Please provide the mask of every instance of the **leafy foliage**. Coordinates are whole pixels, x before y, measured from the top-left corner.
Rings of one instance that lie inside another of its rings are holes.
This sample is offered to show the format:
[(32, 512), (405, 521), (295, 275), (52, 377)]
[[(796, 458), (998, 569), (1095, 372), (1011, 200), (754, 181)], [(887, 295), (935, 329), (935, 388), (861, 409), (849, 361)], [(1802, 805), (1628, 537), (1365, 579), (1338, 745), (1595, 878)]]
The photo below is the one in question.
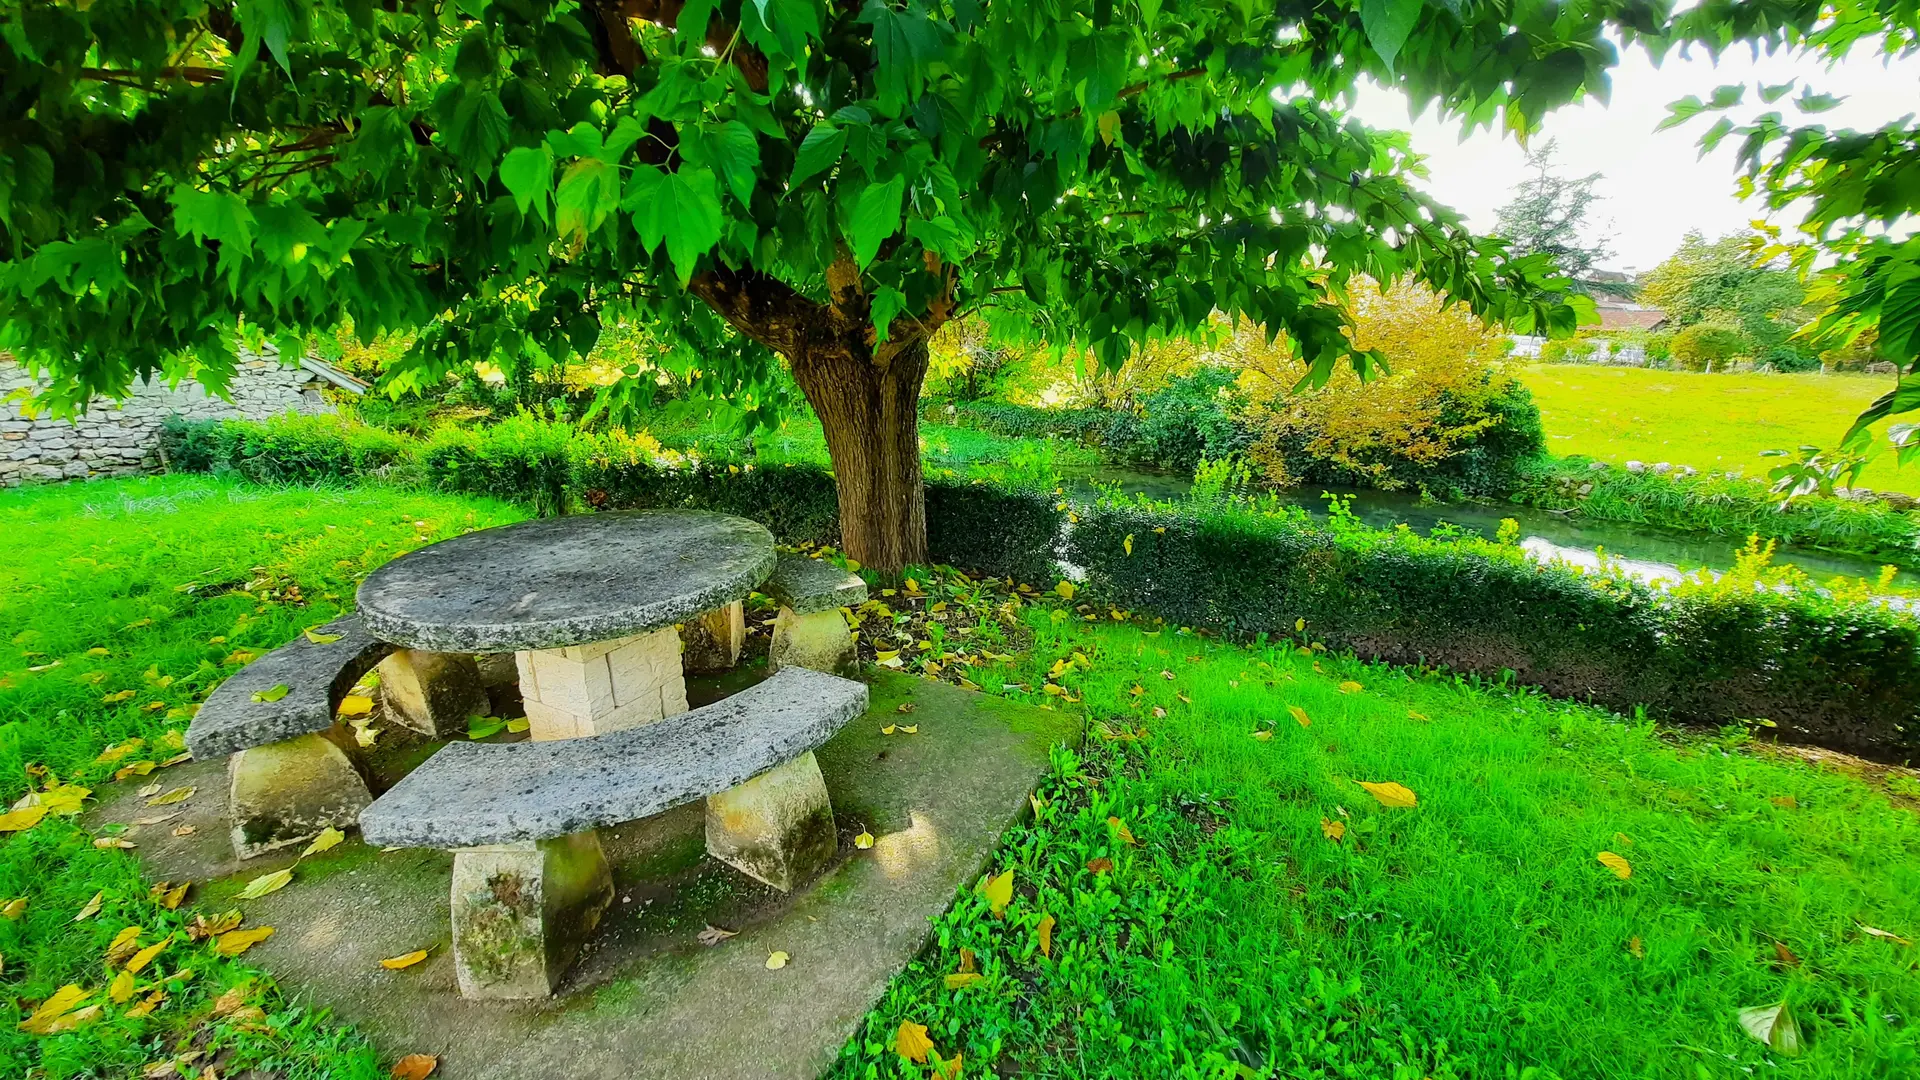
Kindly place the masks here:
[(1593, 189), (1603, 176), (1598, 172), (1577, 178), (1566, 178), (1554, 172), (1555, 140), (1550, 139), (1527, 152), (1527, 164), (1534, 174), (1516, 186), (1513, 199), (1498, 209), (1494, 233), (1511, 242), (1513, 251), (1522, 254), (1540, 253), (1549, 256), (1562, 272), (1578, 283), (1613, 254), (1605, 239), (1591, 239), (1584, 235), (1592, 223), (1587, 220), (1599, 198)]
[[(1818, 359), (1810, 348), (1791, 340), (1807, 317), (1805, 291), (1796, 274), (1779, 259), (1757, 265), (1754, 258), (1765, 247), (1762, 238), (1731, 235), (1710, 243), (1697, 231), (1688, 233), (1677, 251), (1647, 275), (1641, 286), (1643, 300), (1666, 311), (1669, 323), (1678, 331), (1673, 341), (1674, 358), (1697, 369), (1703, 361), (1745, 356), (1789, 372), (1817, 367)], [(1708, 330), (1689, 336), (1688, 329), (1705, 326)]]

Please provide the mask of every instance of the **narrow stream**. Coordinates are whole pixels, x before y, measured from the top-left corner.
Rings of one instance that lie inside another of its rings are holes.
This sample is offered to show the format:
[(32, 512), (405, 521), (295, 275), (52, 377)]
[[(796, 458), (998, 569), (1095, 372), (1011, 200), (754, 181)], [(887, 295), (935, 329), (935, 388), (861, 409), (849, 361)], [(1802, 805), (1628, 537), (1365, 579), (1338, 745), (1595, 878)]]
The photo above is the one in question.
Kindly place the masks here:
[[(1521, 548), (1542, 563), (1558, 559), (1573, 565), (1597, 567), (1603, 549), (1609, 563), (1642, 580), (1669, 580), (1701, 568), (1718, 571), (1731, 569), (1738, 543), (1730, 538), (1669, 531), (1648, 526), (1584, 519), (1510, 504), (1498, 505), (1424, 503), (1415, 494), (1311, 487), (1280, 493), (1280, 498), (1323, 518), (1327, 512), (1322, 490), (1353, 496), (1352, 512), (1368, 525), (1384, 528), (1405, 524), (1424, 535), (1443, 521), (1492, 539), (1504, 517), (1516, 520), (1521, 528)], [(1161, 500), (1182, 499), (1191, 487), (1190, 479), (1108, 465), (1088, 468), (1060, 468), (1069, 490), (1087, 497), (1096, 493), (1096, 485)], [(1868, 558), (1784, 545), (1775, 553), (1774, 564), (1797, 566), (1820, 583), (1838, 575), (1874, 580), (1882, 565)], [(1893, 580), (1897, 587), (1920, 590), (1920, 575), (1903, 569)]]

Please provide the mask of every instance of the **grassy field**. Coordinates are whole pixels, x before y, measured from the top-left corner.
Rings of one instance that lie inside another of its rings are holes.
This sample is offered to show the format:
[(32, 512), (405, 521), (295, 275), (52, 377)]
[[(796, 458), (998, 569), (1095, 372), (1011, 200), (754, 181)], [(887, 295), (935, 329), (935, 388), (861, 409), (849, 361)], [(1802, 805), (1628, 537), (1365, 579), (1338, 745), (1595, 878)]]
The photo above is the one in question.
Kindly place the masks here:
[[(1617, 463), (1632, 459), (1690, 465), (1707, 472), (1737, 468), (1752, 476), (1762, 476), (1775, 461), (1757, 456), (1767, 449), (1796, 450), (1800, 445), (1834, 446), (1865, 406), (1893, 385), (1888, 376), (1742, 373), (1722, 375), (1578, 365), (1533, 365), (1519, 370), (1541, 410), (1550, 452), (1561, 456), (1578, 454)], [(1897, 469), (1890, 453), (1868, 465), (1859, 482), (1869, 488), (1920, 494), (1920, 468)]]
[[(1743, 745), (1740, 735), (1682, 738), (1567, 702), (1280, 647), (1243, 648), (1066, 609), (942, 573), (920, 575), (922, 598), (891, 597), (897, 633), (924, 634), (913, 613), (946, 601), (951, 619), (1013, 619), (1031, 646), (1002, 662), (950, 660), (946, 673), (1031, 702), (1086, 710), (1091, 728), (1084, 753), (1060, 753), (1033, 820), (1010, 832), (991, 869), (1013, 874), (1003, 911), (981, 892), (963, 894), (936, 926), (933, 946), (895, 981), (832, 1071), (839, 1079), (935, 1075), (895, 1053), (902, 1024), (922, 1025), (941, 1059), (964, 1056), (967, 1077), (1665, 1077), (1892, 1077), (1920, 1075), (1920, 991), (1915, 948), (1865, 930), (1920, 937), (1920, 784), (1849, 775)], [(176, 477), (0, 494), (0, 630), (15, 651), (0, 654), (0, 795), (10, 801), (55, 779), (96, 785), (114, 769), (96, 758), (109, 743), (148, 740), (119, 763), (165, 752), (184, 710), (242, 661), (338, 611), (361, 574), (423, 541), (519, 516), (512, 508), (393, 491), (275, 491)], [(127, 853), (98, 846), (67, 816), (0, 840), (0, 905), (25, 896), (24, 917), (0, 921), (0, 1059), (53, 1076), (128, 1075), (192, 1037), (224, 1075), (373, 1078), (409, 1047), (371, 1047), (349, 1029), (286, 1003), (267, 976), (181, 939), (140, 981), (167, 994), (146, 1018), (104, 995), (114, 970), (101, 959), (122, 927), (145, 926), (148, 942), (185, 928), (197, 899), (171, 912), (152, 899)], [(1787, 1000), (1809, 1044), (1794, 1060), (1772, 1054), (1741, 1031), (1737, 1011)], [(33, 1036), (15, 1025), (67, 983), (87, 989), (102, 1010), (72, 1032)], [(1418, 801), (1403, 809), (1379, 802), (1360, 782), (1403, 784)], [(214, 1018), (214, 1002), (237, 987), (246, 1006)], [(1602, 850), (1629, 860), (1626, 879), (1597, 861)], [(100, 914), (73, 921), (97, 891)]]

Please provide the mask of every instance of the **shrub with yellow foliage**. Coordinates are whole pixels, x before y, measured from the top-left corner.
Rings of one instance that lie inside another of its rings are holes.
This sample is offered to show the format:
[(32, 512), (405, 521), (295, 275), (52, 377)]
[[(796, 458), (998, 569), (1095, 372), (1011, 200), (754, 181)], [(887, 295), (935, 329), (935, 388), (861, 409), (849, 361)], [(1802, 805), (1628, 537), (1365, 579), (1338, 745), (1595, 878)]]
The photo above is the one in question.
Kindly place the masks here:
[(1387, 292), (1365, 285), (1353, 290), (1350, 309), (1355, 343), (1385, 355), (1391, 374), (1363, 383), (1348, 369), (1340, 369), (1324, 387), (1293, 390), (1307, 370), (1283, 337), (1270, 344), (1257, 326), (1237, 326), (1228, 351), (1241, 364), (1240, 389), (1249, 403), (1245, 418), (1253, 436), (1247, 455), (1268, 483), (1283, 487), (1304, 483), (1350, 483), (1386, 489), (1415, 488), (1442, 494), (1495, 494), (1507, 487), (1513, 466), (1545, 451), (1539, 415), (1526, 389), (1504, 368), (1509, 343), (1462, 307), (1444, 305), (1426, 289), (1405, 285)]

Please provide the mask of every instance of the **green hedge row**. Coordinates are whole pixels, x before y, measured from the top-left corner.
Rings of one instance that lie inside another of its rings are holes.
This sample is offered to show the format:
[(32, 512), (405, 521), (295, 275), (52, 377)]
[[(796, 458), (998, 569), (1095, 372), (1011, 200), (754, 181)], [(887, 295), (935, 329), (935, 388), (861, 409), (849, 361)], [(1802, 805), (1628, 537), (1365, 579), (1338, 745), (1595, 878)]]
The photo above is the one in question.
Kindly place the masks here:
[(1428, 664), (1493, 676), (1509, 671), (1522, 682), (1627, 712), (1642, 705), (1663, 718), (1716, 726), (1765, 719), (1788, 739), (1885, 757), (1907, 758), (1920, 749), (1920, 623), (1868, 600), (1776, 591), (1736, 577), (1661, 592), (1634, 580), (1605, 580), (1534, 562), (1514, 548), (1475, 539), (1430, 539), (1405, 531), (1317, 523), (1300, 513), (1100, 507), (1084, 512), (1072, 531), (1065, 558), (1087, 570), (1089, 586), (1108, 602), (1186, 624), (1243, 635), (1293, 636), (1299, 619), (1314, 640), (1388, 662)]
[[(784, 544), (838, 544), (837, 490), (831, 472), (812, 465), (761, 466), (720, 458), (694, 458), (612, 435), (583, 432), (561, 423), (519, 416), (486, 427), (444, 427), (421, 441), (335, 417), (298, 417), (261, 423), (170, 420), (163, 430), (163, 449), (174, 470), (230, 472), (261, 483), (358, 483), (374, 475), (452, 493), (482, 495), (526, 503), (542, 516), (588, 509), (692, 508), (731, 513), (761, 521)], [(1034, 582), (1051, 580), (1062, 513), (1052, 493), (935, 477), (926, 481), (929, 551), (935, 561)]]
[[(933, 560), (1044, 585), (1057, 573), (1056, 556), (1085, 570), (1090, 588), (1104, 603), (1237, 636), (1292, 636), (1300, 619), (1309, 638), (1371, 658), (1501, 676), (1627, 711), (1642, 705), (1665, 719), (1713, 726), (1765, 718), (1785, 737), (1884, 758), (1908, 758), (1920, 749), (1920, 621), (1863, 599), (1766, 588), (1748, 576), (1666, 590), (1536, 564), (1510, 545), (1365, 528), (1352, 520), (1318, 523), (1302, 512), (1227, 505), (1084, 507), (1059, 548), (1065, 515), (1049, 492), (935, 479), (927, 484), (929, 543)], [(677, 458), (620, 437), (580, 433), (560, 425), (518, 418), (488, 428), (445, 430), (424, 441), (394, 439), (342, 421), (171, 426), (166, 447), (174, 467), (232, 471), (261, 480), (361, 482), (370, 472), (443, 490), (515, 499), (552, 511), (580, 508), (692, 507), (735, 513), (764, 522), (784, 543), (837, 543), (837, 503), (833, 477), (825, 469)]]
[(1718, 474), (1678, 475), (1629, 472), (1615, 465), (1596, 470), (1587, 458), (1538, 459), (1520, 470), (1510, 500), (1521, 505), (1558, 511), (1574, 510), (1593, 519), (1643, 524), (1745, 539), (1753, 534), (1787, 543), (1860, 554), (1908, 565), (1920, 565), (1920, 518), (1881, 503), (1822, 497), (1802, 498), (1781, 511), (1778, 498), (1762, 479)]

